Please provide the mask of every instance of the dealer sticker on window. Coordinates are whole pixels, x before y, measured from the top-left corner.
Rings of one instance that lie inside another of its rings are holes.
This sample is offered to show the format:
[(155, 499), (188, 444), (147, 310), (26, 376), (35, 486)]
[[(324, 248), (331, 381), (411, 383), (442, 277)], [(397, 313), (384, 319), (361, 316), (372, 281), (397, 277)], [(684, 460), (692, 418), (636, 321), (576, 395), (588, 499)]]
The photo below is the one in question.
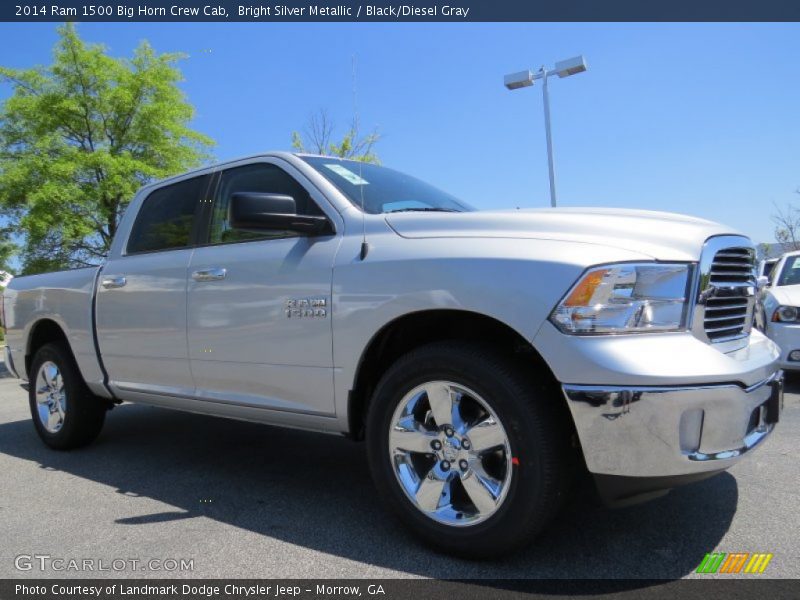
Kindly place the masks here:
[(349, 182), (354, 185), (368, 185), (368, 182), (358, 175), (340, 164), (325, 164), (324, 166), (337, 174)]

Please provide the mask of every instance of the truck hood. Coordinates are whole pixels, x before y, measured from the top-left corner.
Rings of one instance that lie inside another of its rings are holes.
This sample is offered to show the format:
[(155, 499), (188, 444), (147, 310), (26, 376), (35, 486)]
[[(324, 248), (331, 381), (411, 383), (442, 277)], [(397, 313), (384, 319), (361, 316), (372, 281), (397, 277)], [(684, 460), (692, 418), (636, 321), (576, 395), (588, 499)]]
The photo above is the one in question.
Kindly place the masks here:
[(768, 293), (771, 294), (779, 305), (800, 306), (800, 285), (790, 285), (786, 286), (775, 286), (768, 288)]
[(399, 235), (406, 238), (507, 238), (555, 240), (609, 246), (639, 253), (658, 260), (694, 261), (698, 259), (705, 240), (714, 235), (742, 235), (732, 229), (714, 222), (675, 213), (622, 209), (582, 208), (551, 208), (453, 213), (437, 212), (409, 212), (384, 215), (387, 223)]

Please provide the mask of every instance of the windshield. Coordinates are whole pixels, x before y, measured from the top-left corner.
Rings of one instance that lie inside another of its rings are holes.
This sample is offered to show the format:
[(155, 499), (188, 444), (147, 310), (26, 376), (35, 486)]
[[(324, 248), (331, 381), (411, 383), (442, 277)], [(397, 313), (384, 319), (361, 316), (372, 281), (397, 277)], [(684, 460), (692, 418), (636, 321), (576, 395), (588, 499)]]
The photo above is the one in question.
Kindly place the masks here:
[(786, 259), (777, 282), (777, 286), (784, 286), (800, 284), (800, 256), (789, 256)]
[(372, 214), (413, 211), (460, 212), (475, 210), (473, 208), (452, 196), (416, 178), (382, 166), (331, 157), (300, 156), (304, 160), (342, 192), (355, 207), (362, 208), (362, 201), (365, 212)]

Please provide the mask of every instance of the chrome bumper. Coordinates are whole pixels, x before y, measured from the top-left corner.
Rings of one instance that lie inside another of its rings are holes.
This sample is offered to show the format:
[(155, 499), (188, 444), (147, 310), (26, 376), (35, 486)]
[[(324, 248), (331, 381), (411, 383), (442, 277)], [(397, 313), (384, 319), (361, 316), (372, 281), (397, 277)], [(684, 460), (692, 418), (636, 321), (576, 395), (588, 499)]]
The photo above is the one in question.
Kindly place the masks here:
[(783, 407), (783, 372), (778, 370), (766, 379), (747, 388), (734, 384), (705, 385), (686, 387), (631, 387), (564, 385), (563, 389), (576, 426), (588, 469), (592, 474), (631, 477), (665, 477), (697, 474), (726, 469), (765, 439), (772, 431)]

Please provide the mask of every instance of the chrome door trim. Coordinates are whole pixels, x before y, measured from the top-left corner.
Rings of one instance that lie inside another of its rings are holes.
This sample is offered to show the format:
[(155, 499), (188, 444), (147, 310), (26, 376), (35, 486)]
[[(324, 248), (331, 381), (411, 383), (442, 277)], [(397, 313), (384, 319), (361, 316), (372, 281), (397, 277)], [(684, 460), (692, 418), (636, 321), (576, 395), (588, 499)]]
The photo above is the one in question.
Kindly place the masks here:
[(125, 286), (127, 282), (126, 278), (123, 276), (111, 276), (109, 277), (104, 277), (101, 283), (102, 287), (106, 289), (113, 289), (120, 288)]
[(196, 270), (192, 274), (192, 279), (199, 282), (217, 281), (225, 279), (228, 270), (224, 268), (215, 267), (213, 268), (208, 268)]

